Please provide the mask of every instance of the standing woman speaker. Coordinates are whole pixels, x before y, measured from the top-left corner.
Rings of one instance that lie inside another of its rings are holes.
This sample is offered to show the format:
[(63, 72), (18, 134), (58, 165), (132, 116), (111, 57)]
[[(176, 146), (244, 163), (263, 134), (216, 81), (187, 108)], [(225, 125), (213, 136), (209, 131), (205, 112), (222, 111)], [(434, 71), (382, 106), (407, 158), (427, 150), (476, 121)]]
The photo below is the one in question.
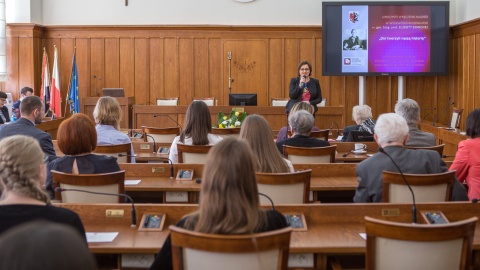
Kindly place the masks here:
[(295, 103), (300, 102), (307, 102), (313, 106), (314, 106), (314, 116), (318, 109), (317, 106), (322, 100), (322, 97), (320, 85), (318, 80), (314, 78), (310, 77), (312, 70), (311, 64), (307, 61), (302, 61), (298, 67), (298, 76), (291, 79), (289, 90), (289, 95), (290, 99), (286, 106), (286, 110), (287, 116)]

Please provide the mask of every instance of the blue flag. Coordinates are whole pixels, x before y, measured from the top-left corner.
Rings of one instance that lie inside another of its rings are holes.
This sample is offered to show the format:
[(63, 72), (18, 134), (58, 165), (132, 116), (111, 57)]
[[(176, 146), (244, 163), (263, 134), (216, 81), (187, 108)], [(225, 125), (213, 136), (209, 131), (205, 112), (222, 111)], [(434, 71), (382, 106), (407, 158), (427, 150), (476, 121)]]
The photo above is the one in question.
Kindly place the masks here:
[(70, 105), (70, 112), (72, 115), (80, 112), (80, 103), (78, 95), (78, 76), (76, 60), (76, 51), (74, 51), (73, 59), (72, 63), (72, 71), (70, 81), (69, 90), (68, 101)]

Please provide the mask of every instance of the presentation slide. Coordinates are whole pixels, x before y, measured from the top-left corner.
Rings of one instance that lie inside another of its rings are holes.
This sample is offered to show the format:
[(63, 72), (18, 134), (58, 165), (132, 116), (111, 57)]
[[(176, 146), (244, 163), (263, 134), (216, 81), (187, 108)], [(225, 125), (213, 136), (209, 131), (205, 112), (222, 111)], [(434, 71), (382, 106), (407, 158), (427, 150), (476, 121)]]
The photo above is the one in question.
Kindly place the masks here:
[(429, 6), (344, 6), (342, 10), (342, 72), (430, 72), (431, 24), (431, 11)]

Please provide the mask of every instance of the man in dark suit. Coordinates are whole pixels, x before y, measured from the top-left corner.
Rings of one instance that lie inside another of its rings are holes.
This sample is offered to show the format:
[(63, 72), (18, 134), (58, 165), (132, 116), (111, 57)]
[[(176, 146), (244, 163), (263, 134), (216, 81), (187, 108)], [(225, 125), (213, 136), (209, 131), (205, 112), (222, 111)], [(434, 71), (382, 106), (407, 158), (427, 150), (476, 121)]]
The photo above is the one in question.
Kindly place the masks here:
[(331, 146), (327, 141), (321, 140), (314, 138), (309, 137), (310, 134), (315, 122), (313, 115), (308, 112), (304, 110), (299, 110), (289, 115), (288, 121), (290, 126), (293, 133), (292, 137), (284, 140), (277, 141), (277, 146), (280, 152), (283, 153), (283, 146), (286, 145), (300, 147), (320, 147)]
[(34, 92), (34, 90), (30, 87), (23, 87), (20, 92), (20, 99), (16, 101), (12, 106), (19, 107), (21, 102), (24, 98), (29, 96), (33, 96)]
[(36, 124), (40, 124), (42, 121), (44, 113), (44, 106), (42, 100), (36, 96), (28, 96), (23, 99), (20, 104), (21, 118), (15, 122), (4, 126), (0, 130), (0, 140), (3, 138), (19, 134), (33, 137), (38, 140), (43, 151), (50, 161), (56, 158), (56, 154), (53, 145), (51, 135), (35, 127)]
[(5, 104), (7, 100), (7, 94), (1, 91), (0, 92), (0, 124), (4, 124), (10, 122), (10, 119), (8, 109), (5, 105)]
[[(409, 138), (408, 131), (409, 133), (408, 125), (403, 117), (394, 113), (388, 113), (380, 116), (375, 126), (375, 132), (374, 137), (379, 146), (383, 148), (386, 153), (391, 156), (395, 163), (399, 166), (403, 173), (418, 174), (431, 174), (444, 172), (448, 171), (445, 163), (437, 152), (432, 150), (416, 150), (408, 149), (403, 147)], [(383, 175), (383, 171), (399, 172), (390, 158), (383, 153), (380, 152), (367, 159), (359, 163), (356, 167), (356, 171), (359, 183), (354, 198), (354, 202), (382, 202)], [(453, 191), (453, 200), (469, 200), (464, 187), (456, 180)]]

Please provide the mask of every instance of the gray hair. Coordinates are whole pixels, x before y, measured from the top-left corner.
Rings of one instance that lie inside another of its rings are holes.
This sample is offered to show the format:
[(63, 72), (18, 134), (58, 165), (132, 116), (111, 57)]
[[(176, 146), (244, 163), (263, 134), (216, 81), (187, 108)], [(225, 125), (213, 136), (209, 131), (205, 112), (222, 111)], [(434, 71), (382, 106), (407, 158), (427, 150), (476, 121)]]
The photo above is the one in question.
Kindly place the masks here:
[(315, 120), (312, 114), (305, 110), (299, 110), (289, 115), (288, 121), (290, 126), (295, 133), (295, 134), (302, 135), (309, 135), (314, 125)]
[(418, 104), (415, 100), (407, 98), (397, 102), (395, 106), (395, 113), (403, 117), (406, 121), (408, 126), (414, 126), (416, 127), (418, 123), (420, 113), (420, 109)]
[(397, 114), (393, 113), (387, 113), (379, 116), (374, 129), (377, 136), (377, 140), (380, 145), (386, 144), (397, 143), (403, 143), (403, 142), (408, 134), (408, 127), (406, 122), (404, 118)]
[(363, 121), (368, 120), (366, 119), (372, 118), (372, 108), (367, 105), (357, 105), (353, 107), (352, 112), (352, 120), (353, 120), (358, 123), (358, 122), (363, 123)]

